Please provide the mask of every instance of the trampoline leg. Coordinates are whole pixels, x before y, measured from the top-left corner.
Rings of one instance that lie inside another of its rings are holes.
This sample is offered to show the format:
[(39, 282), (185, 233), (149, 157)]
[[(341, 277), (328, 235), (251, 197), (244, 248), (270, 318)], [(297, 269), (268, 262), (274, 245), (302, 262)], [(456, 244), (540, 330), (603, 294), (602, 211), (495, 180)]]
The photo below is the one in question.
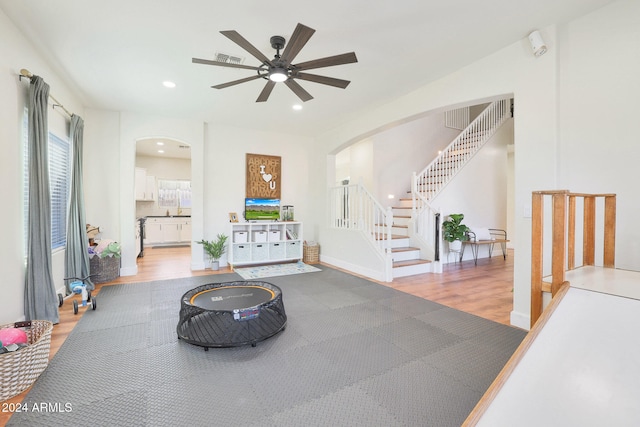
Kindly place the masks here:
[(204, 351), (207, 352), (209, 351), (209, 348), (208, 347), (204, 347)]

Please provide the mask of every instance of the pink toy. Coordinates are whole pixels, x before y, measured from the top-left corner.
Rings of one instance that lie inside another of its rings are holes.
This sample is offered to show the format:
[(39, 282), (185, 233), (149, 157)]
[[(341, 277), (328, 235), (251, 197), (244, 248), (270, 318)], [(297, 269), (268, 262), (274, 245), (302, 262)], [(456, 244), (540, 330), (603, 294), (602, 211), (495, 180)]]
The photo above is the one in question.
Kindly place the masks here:
[(24, 330), (16, 328), (4, 328), (0, 330), (0, 340), (4, 346), (8, 346), (12, 344), (28, 344), (28, 336)]

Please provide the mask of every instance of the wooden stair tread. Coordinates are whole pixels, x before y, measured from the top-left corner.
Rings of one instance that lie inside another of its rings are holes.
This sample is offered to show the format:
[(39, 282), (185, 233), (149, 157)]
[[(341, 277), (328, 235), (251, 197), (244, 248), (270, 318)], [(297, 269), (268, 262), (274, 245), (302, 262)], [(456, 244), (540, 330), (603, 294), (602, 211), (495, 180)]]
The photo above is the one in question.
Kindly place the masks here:
[(399, 261), (393, 262), (393, 266), (394, 268), (399, 267), (403, 267), (415, 265), (426, 264), (431, 263), (431, 261), (427, 260), (420, 259), (417, 259), (413, 260)]
[[(408, 239), (408, 236), (404, 235), (391, 234), (391, 239)], [(386, 236), (387, 235), (381, 234), (375, 234), (376, 241), (377, 240), (383, 240)]]
[(413, 247), (403, 247), (399, 248), (392, 248), (391, 251), (393, 253), (405, 252), (419, 250), (419, 248)]

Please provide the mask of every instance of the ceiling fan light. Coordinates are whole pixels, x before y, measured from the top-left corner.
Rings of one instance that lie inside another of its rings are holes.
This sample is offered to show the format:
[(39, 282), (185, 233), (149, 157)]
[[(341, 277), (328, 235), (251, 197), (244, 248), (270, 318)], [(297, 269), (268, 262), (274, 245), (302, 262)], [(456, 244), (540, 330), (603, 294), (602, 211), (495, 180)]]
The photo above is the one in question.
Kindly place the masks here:
[(269, 75), (269, 79), (274, 82), (283, 82), (287, 80), (288, 78), (287, 69), (275, 67), (270, 70)]

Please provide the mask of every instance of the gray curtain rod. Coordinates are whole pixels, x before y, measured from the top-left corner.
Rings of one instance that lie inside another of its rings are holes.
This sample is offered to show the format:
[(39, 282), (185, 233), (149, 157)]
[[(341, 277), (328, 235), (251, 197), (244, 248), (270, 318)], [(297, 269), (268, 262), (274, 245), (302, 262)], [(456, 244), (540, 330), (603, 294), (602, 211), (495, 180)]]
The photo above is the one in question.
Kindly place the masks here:
[[(61, 108), (68, 116), (70, 118), (74, 115), (68, 111), (55, 97), (50, 94), (49, 93), (49, 98), (54, 102), (52, 105), (54, 109), (57, 107)], [(20, 72), (20, 76), (19, 74), (20, 79), (23, 77), (31, 79), (33, 75), (29, 70), (25, 69), (21, 69)]]

